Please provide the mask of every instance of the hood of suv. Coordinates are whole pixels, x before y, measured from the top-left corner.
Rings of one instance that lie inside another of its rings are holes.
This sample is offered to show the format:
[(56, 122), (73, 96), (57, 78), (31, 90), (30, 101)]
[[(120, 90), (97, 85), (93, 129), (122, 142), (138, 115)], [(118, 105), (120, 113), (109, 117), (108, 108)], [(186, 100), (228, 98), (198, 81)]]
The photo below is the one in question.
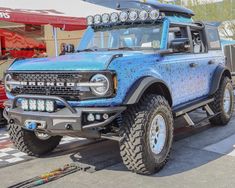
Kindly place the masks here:
[(126, 51), (111, 51), (107, 52), (84, 52), (67, 55), (57, 57), (53, 58), (28, 59), (26, 60), (19, 60), (15, 62), (10, 66), (9, 70), (18, 71), (54, 71), (84, 70), (103, 70), (107, 69), (108, 66), (114, 55), (121, 54), (124, 56), (138, 55), (142, 54), (142, 52)]

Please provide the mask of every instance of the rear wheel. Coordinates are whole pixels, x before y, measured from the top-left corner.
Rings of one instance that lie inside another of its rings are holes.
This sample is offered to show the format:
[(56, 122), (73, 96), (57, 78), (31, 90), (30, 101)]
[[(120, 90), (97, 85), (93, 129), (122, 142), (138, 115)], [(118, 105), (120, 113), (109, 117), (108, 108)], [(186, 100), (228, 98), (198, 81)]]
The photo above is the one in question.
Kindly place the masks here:
[(34, 132), (23, 129), (22, 128), (21, 126), (13, 124), (14, 125), (8, 125), (8, 130), (10, 137), (17, 149), (31, 156), (36, 156), (38, 157), (42, 155), (46, 154), (50, 152), (56, 148), (60, 142), (62, 137), (60, 136), (50, 136), (45, 134), (39, 133), (35, 134)]
[(211, 119), (210, 120), (211, 124), (218, 125), (227, 125), (231, 118), (234, 110), (234, 96), (233, 89), (231, 81), (228, 77), (224, 77), (221, 81), (220, 86), (217, 92), (215, 93), (214, 98), (215, 98), (214, 102), (210, 104), (210, 106), (214, 113), (219, 113), (217, 116)]
[(151, 174), (160, 170), (161, 170), (168, 160), (173, 139), (173, 118), (170, 106), (164, 97), (157, 95), (147, 95), (141, 99), (139, 103), (130, 107), (124, 114), (123, 125), (122, 140), (120, 143), (120, 149), (122, 158), (124, 163), (128, 169), (134, 172), (141, 174)]

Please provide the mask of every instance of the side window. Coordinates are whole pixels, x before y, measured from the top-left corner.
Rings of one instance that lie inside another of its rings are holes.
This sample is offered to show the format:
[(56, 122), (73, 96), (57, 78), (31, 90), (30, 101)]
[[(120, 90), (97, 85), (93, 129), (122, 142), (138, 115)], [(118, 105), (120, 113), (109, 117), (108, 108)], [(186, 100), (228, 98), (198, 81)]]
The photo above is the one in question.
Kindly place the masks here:
[(208, 44), (209, 49), (215, 50), (216, 49), (221, 49), (220, 39), (219, 35), (218, 30), (216, 27), (210, 26), (207, 25), (206, 28), (206, 32)]
[(205, 42), (205, 38), (203, 36), (202, 30), (198, 30), (194, 29), (191, 28), (192, 43), (193, 53), (205, 53), (206, 51)]

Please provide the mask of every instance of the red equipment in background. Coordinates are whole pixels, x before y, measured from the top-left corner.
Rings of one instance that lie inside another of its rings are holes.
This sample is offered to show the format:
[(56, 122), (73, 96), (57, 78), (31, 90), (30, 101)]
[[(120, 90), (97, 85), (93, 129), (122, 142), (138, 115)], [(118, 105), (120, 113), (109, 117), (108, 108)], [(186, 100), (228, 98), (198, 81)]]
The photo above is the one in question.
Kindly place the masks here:
[(12, 58), (30, 58), (34, 56), (35, 54), (35, 50), (39, 51), (41, 53), (45, 53), (46, 51), (46, 47), (44, 43), (40, 41), (38, 41), (32, 38), (19, 34), (15, 32), (9, 31), (11, 30), (0, 29), (1, 49), (1, 54), (5, 56), (7, 52)]
[(7, 97), (5, 93), (4, 87), (0, 81), (0, 121), (3, 121), (4, 120), (3, 115), (3, 111), (4, 107), (3, 104), (7, 99)]
[(7, 97), (5, 93), (4, 87), (1, 83), (0, 86), (0, 107), (1, 109), (5, 107), (3, 105), (4, 101), (8, 98)]

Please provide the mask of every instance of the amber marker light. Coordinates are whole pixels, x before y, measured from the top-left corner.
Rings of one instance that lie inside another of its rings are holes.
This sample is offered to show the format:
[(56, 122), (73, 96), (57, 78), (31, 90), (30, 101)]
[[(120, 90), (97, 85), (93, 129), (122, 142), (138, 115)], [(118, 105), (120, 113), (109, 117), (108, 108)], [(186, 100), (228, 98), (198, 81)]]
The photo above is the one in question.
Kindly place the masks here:
[(118, 85), (117, 81), (117, 77), (115, 75), (113, 78), (114, 89), (117, 90), (117, 83)]

